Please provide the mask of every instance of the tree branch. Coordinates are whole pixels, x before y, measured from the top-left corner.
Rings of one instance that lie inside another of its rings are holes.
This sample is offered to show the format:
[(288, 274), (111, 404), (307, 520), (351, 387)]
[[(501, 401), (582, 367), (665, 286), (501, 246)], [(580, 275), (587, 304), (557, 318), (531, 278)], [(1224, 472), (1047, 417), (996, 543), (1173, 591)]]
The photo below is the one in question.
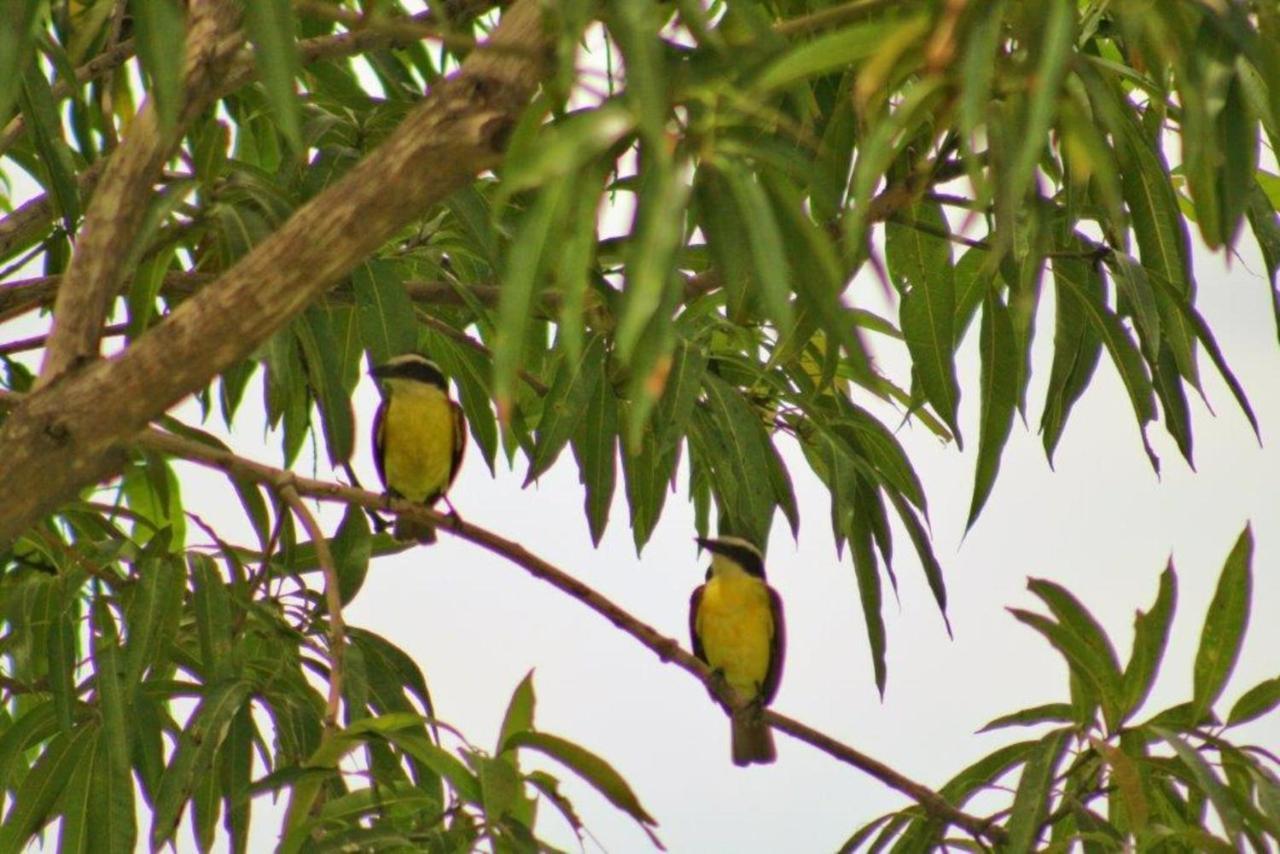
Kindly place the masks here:
[(551, 36), (544, 30), (539, 0), (518, 0), (505, 12), (490, 42), (523, 47), (520, 55), (488, 50), (472, 52), (457, 74), (437, 84), (380, 145), (338, 180), (297, 209), (289, 220), (214, 282), (181, 305), (116, 358), (96, 361), (29, 396), (0, 427), (0, 478), (10, 495), (0, 516), (0, 544), (7, 543), (81, 487), (115, 473), (123, 463), (121, 446), (154, 418), (255, 349), (408, 222), (499, 162), (508, 134), (545, 72), (546, 63), (529, 57), (548, 55)]
[[(715, 692), (710, 669), (673, 639), (663, 635), (581, 581), (525, 549), (522, 545), (465, 521), (400, 499), (390, 501), (391, 511), (428, 523), (500, 556), (581, 603), (651, 650), (663, 663), (674, 663)], [(388, 497), (331, 482), (305, 478), (153, 428), (137, 436), (137, 444), (154, 451), (169, 454), (239, 477), (268, 484), (288, 483), (299, 495), (371, 509), (387, 509)], [(931, 816), (997, 843), (1004, 838), (1004, 831), (987, 820), (966, 813), (952, 806), (941, 795), (873, 758), (791, 718), (766, 709), (762, 718), (771, 726), (871, 776), (915, 801)], [(319, 546), (324, 536), (311, 532)], [(731, 704), (739, 701), (729, 697), (721, 698)]]
[(324, 724), (327, 731), (336, 732), (343, 687), (346, 634), (342, 611), (339, 581), (329, 542), (316, 520), (299, 495), (290, 472), (282, 471), (280, 479), (270, 483), (308, 532), (315, 547), (317, 561), (323, 574), (328, 626), (329, 653), (330, 663), (326, 714)]
[(185, 102), (181, 116), (173, 128), (162, 128), (153, 98), (149, 99), (130, 125), (129, 131), (109, 161), (89, 205), (55, 303), (53, 324), (36, 388), (46, 385), (67, 371), (98, 356), (101, 329), (112, 302), (121, 286), (131, 243), (152, 200), (150, 190), (159, 179), (163, 165), (183, 134), (183, 128), (212, 102), (219, 81), (240, 42), (233, 36), (238, 26), (238, 8), (227, 0), (192, 0), (188, 14), (187, 48), (184, 64)]

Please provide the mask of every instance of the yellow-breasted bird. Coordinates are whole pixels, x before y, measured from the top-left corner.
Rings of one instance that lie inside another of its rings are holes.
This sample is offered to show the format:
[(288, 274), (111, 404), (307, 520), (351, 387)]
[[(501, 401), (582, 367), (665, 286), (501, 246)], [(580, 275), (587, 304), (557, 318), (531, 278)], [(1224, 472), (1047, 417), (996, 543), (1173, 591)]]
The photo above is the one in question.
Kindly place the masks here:
[(754, 707), (731, 714), (732, 759), (735, 765), (768, 764), (777, 758), (771, 730), (757, 713), (775, 697), (783, 668), (785, 649), (785, 630), (781, 598), (766, 582), (763, 557), (758, 547), (738, 537), (722, 537), (714, 539), (698, 538), (697, 544), (711, 552), (712, 558), (705, 583), (694, 590), (690, 602), (690, 628), (694, 654), (720, 675), (738, 695), (751, 699)]
[[(448, 381), (437, 365), (420, 355), (411, 353), (395, 357), (373, 369), (370, 374), (380, 380), (385, 395), (375, 415), (373, 430), (375, 465), (386, 490), (391, 496), (431, 506), (444, 497), (459, 469), (466, 441), (466, 423), (460, 406), (449, 397)], [(392, 532), (396, 540), (432, 543), (437, 538), (433, 526), (398, 518)]]

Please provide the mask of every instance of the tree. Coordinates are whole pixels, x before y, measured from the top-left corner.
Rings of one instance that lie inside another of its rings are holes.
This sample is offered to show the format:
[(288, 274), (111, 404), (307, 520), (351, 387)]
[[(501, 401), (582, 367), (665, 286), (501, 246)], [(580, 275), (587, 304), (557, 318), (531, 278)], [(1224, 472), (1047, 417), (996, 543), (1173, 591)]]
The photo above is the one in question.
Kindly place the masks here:
[[(922, 481), (894, 432), (902, 417), (961, 447), (961, 391), (981, 400), (970, 527), (989, 498), (1015, 417), (1035, 406), (1049, 459), (1105, 355), (1123, 380), (1152, 467), (1160, 463), (1145, 431), (1157, 419), (1191, 463), (1191, 391), (1212, 366), (1257, 431), (1251, 406), (1196, 305), (1190, 228), (1210, 250), (1231, 250), (1248, 230), (1262, 252), (1280, 317), (1280, 179), (1258, 165), (1280, 136), (1280, 12), (1270, 3), (1123, 0), (655, 3), (441, 1), (413, 14), (398, 4), (210, 0), (49, 4), (10, 0), (0, 40), (0, 143), (6, 178), (25, 172), (42, 186), (0, 221), (0, 318), (52, 307), (48, 335), (0, 344), (6, 368), (0, 465), (6, 667), (0, 777), (9, 795), (0, 850), (19, 848), (56, 818), (63, 847), (165, 845), (188, 814), (200, 846), (210, 846), (220, 817), (235, 847), (245, 848), (253, 797), (279, 791), (289, 800), (279, 844), (288, 851), (342, 846), (534, 849), (537, 803), (579, 822), (554, 777), (519, 762), (529, 750), (551, 756), (647, 828), (653, 821), (627, 783), (600, 756), (534, 726), (532, 681), (516, 689), (494, 751), (446, 748), (422, 671), (394, 644), (341, 618), (377, 557), (401, 548), (376, 529), (389, 502), (355, 483), (353, 394), (361, 367), (413, 349), (429, 353), (455, 381), (477, 451), (490, 467), (522, 457), (531, 483), (572, 451), (593, 541), (604, 535), (620, 464), (636, 550), (645, 548), (679, 470), (701, 532), (734, 533), (764, 544), (778, 511), (795, 532), (800, 510), (780, 444), (794, 442), (829, 493), (834, 541), (851, 556), (879, 692), (887, 677), (882, 578), (893, 582), (894, 537), (910, 542), (944, 620), (947, 590)], [(912, 851), (967, 834), (956, 846), (1222, 847), (1280, 839), (1276, 756), (1229, 741), (1213, 711), (1236, 661), (1249, 612), (1251, 536), (1247, 529), (1228, 558), (1199, 644), (1191, 702), (1134, 724), (1160, 663), (1176, 586), (1167, 572), (1126, 665), (1082, 602), (1054, 581), (1031, 582), (1050, 615), (1015, 612), (1067, 659), (1070, 698), (992, 723), (1057, 723), (1046, 736), (1003, 748), (935, 791), (799, 722), (770, 711), (768, 722), (904, 792), (915, 804), (867, 830)], [(521, 544), (426, 509), (391, 503), (522, 566), (704, 681), (710, 674), (676, 644)], [(267, 424), (282, 436), (283, 467), (233, 454), (206, 430), (165, 413), (189, 395), (231, 427), (251, 379), (263, 375)], [(236, 543), (204, 523), (173, 472), (177, 459), (217, 468), (234, 485), (257, 543)], [(1044, 321), (1052, 283), (1053, 348), (1045, 401), (1028, 403), (1033, 338)], [(1252, 688), (1227, 711), (1227, 726), (1268, 715), (1280, 701), (1274, 679)], [(982, 816), (962, 811), (972, 793), (1016, 778), (1009, 809)], [(981, 382), (962, 390), (954, 360), (966, 333), (979, 336)], [(321, 480), (288, 472), (312, 437), (327, 457)], [(340, 526), (326, 533), (305, 498), (346, 504)], [(889, 377), (875, 356), (905, 347), (911, 376)], [(865, 308), (877, 280), (893, 295), (893, 317)], [(601, 227), (601, 208), (635, 213), (612, 235)], [(132, 822), (138, 797), (152, 819), (149, 830)], [(98, 357), (105, 337), (124, 339), (118, 354)], [(13, 355), (39, 352), (38, 373)]]

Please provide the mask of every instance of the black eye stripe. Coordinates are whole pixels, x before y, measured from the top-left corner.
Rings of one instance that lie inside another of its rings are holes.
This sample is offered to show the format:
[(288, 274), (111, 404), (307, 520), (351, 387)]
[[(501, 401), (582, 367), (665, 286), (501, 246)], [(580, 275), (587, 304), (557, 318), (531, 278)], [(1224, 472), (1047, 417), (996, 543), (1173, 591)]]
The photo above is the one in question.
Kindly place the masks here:
[(748, 574), (762, 578), (766, 577), (763, 562), (758, 553), (747, 547), (729, 543), (711, 543), (710, 548), (715, 551), (739, 564)]

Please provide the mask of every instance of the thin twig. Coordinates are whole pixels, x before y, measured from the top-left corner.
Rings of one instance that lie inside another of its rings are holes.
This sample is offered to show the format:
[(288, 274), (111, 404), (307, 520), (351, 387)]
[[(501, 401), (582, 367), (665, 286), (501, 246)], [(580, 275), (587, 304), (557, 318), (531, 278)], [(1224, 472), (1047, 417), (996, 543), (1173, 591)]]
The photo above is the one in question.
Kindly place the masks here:
[[(520, 544), (458, 518), (433, 511), (421, 505), (395, 499), (390, 502), (390, 510), (414, 520), (426, 522), (500, 556), (586, 606), (654, 652), (661, 661), (675, 664), (701, 681), (710, 690), (715, 691), (711, 671), (673, 639), (663, 635), (581, 581), (527, 550)], [(286, 482), (298, 495), (373, 509), (386, 508), (386, 496), (331, 482), (305, 478), (156, 429), (149, 429), (136, 437), (139, 445), (246, 478), (270, 484)], [(1004, 831), (986, 820), (957, 809), (936, 792), (855, 749), (779, 713), (765, 711), (764, 720), (772, 726), (869, 775), (913, 799), (930, 815), (997, 843), (1004, 838)], [(323, 541), (322, 535), (311, 534), (318, 544)], [(735, 698), (722, 698), (733, 704)]]
[[(0, 344), (0, 354), (6, 355), (36, 349), (45, 345), (48, 338), (48, 334), (43, 334)], [(102, 337), (108, 337), (122, 335), (128, 331), (128, 323), (120, 323), (104, 327), (101, 333)]]
[(342, 694), (344, 670), (344, 652), (346, 640), (338, 575), (327, 538), (314, 517), (301, 498), (290, 473), (281, 471), (279, 479), (271, 482), (282, 499), (290, 508), (307, 531), (315, 548), (317, 561), (324, 577), (324, 592), (329, 619), (328, 628), (330, 668), (329, 672), (327, 705), (325, 719), (325, 729), (334, 733), (338, 727), (338, 716)]

